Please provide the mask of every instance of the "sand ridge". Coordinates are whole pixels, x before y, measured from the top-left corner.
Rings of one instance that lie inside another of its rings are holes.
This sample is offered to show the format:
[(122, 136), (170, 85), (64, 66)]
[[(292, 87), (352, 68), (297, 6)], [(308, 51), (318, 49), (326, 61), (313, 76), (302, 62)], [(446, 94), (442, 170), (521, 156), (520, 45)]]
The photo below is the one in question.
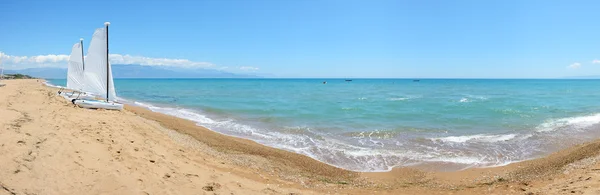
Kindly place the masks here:
[(55, 89), (44, 86), (41, 80), (8, 80), (0, 90), (0, 195), (5, 194), (484, 194), (600, 194), (600, 166), (599, 159), (600, 142), (596, 141), (576, 146), (539, 159), (494, 168), (472, 169), (454, 172), (434, 172), (408, 168), (399, 168), (383, 173), (359, 173), (336, 168), (298, 154), (264, 146), (252, 141), (220, 134), (196, 125), (190, 121), (152, 112), (142, 108), (127, 106), (125, 111), (92, 110), (78, 108), (57, 95)]

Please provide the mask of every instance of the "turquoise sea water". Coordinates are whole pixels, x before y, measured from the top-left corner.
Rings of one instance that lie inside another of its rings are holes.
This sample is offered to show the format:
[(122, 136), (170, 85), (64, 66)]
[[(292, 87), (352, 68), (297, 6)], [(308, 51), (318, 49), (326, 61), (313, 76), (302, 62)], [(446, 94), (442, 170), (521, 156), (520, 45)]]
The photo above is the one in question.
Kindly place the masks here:
[[(263, 144), (296, 152), (335, 166), (358, 171), (386, 171), (396, 166), (445, 165), (447, 170), (471, 167), (494, 166), (538, 157), (568, 146), (600, 137), (600, 132), (596, 125), (600, 122), (600, 80), (496, 80), (474, 79), (423, 79), (418, 82), (406, 79), (354, 79), (350, 83), (340, 79), (116, 79), (115, 86), (121, 101), (146, 107), (154, 111), (192, 120), (203, 126), (225, 134), (251, 139)], [(52, 84), (64, 86), (66, 80), (49, 80)]]

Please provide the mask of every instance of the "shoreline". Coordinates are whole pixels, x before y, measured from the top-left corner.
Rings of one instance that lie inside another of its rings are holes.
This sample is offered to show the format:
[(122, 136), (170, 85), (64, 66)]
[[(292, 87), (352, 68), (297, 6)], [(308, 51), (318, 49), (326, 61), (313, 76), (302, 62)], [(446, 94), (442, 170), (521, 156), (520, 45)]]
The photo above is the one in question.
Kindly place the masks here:
[[(165, 116), (182, 120), (186, 123), (192, 123), (203, 131), (207, 130), (221, 135), (252, 142), (261, 146), (298, 154), (327, 165), (333, 167), (347, 171), (359, 173), (381, 173), (390, 172), (396, 169), (400, 169), (404, 168), (415, 169), (423, 171), (442, 172), (454, 172), (472, 169), (477, 169), (494, 168), (506, 166), (516, 163), (537, 159), (539, 158), (533, 158), (510, 162), (504, 164), (485, 166), (472, 166), (464, 168), (461, 164), (448, 162), (431, 162), (415, 165), (399, 166), (393, 167), (388, 170), (368, 171), (361, 171), (351, 170), (321, 161), (312, 157), (281, 148), (260, 143), (252, 139), (234, 135), (232, 135), (217, 131), (203, 126), (194, 121), (169, 114), (151, 110), (149, 107), (154, 105), (127, 99), (127, 103), (121, 102), (125, 105), (124, 109), (135, 113), (145, 118), (156, 121), (172, 120), (174, 119), (159, 119)], [(160, 108), (176, 109), (167, 105), (160, 105)], [(177, 131), (188, 135), (189, 131)], [(441, 166), (452, 167), (454, 168), (448, 168), (442, 169)], [(204, 138), (198, 138), (196, 139), (204, 140)], [(546, 154), (539, 159), (547, 156)], [(154, 116), (155, 113), (159, 116)], [(178, 127), (173, 129), (179, 129)], [(553, 154), (551, 153), (547, 155)], [(141, 105), (134, 105), (139, 104)]]
[[(412, 168), (422, 170), (437, 172), (452, 172), (465, 170), (473, 168), (491, 168), (505, 166), (511, 164), (525, 161), (535, 159), (535, 158), (511, 162), (503, 164), (487, 166), (465, 166), (459, 163), (446, 162), (442, 161), (438, 162), (430, 162), (421, 164), (404, 166), (400, 165), (384, 170), (364, 171), (347, 169), (339, 166), (334, 165), (306, 155), (282, 148), (261, 143), (248, 137), (238, 136), (211, 129), (202, 125), (197, 121), (183, 117), (167, 113), (152, 110), (151, 106), (160, 109), (185, 109), (189, 111), (187, 108), (177, 108), (167, 104), (160, 104), (157, 106), (153, 103), (142, 102), (132, 99), (120, 99), (123, 100), (124, 108), (137, 114), (142, 116), (149, 115), (147, 111), (158, 114), (160, 116), (152, 117), (144, 117), (151, 120), (160, 121), (156, 118), (160, 118), (163, 116), (169, 116), (172, 118), (182, 119), (184, 121), (193, 123), (201, 129), (200, 131), (208, 130), (222, 135), (240, 139), (250, 141), (263, 146), (302, 155), (310, 158), (321, 163), (347, 171), (360, 173), (365, 172), (380, 173), (389, 172), (397, 168)], [(53, 85), (47, 81), (44, 81), (48, 87), (59, 88), (60, 86)], [(181, 133), (188, 134), (187, 131), (180, 131)], [(452, 167), (454, 168), (442, 168), (442, 166)], [(195, 113), (193, 114), (199, 114), (192, 110), (190, 111)], [(204, 138), (196, 138), (200, 140)]]
[[(108, 175), (114, 181), (108, 186), (117, 187), (115, 192), (127, 192), (117, 186), (124, 186), (151, 192), (163, 192), (158, 186), (180, 194), (192, 189), (207, 192), (213, 192), (201, 189), (211, 181), (218, 183), (220, 187), (213, 186), (218, 193), (233, 192), (237, 194), (281, 194), (290, 192), (304, 194), (337, 193), (350, 194), (412, 194), (416, 193), (437, 194), (478, 194), (485, 193), (514, 194), (552, 194), (572, 191), (594, 193), (594, 186), (600, 186), (600, 145), (600, 140), (591, 141), (556, 152), (544, 157), (510, 164), (505, 166), (485, 168), (474, 168), (450, 172), (430, 171), (414, 168), (395, 168), (388, 172), (357, 172), (340, 169), (303, 155), (262, 145), (253, 141), (226, 135), (199, 126), (191, 121), (151, 111), (145, 108), (128, 106), (122, 111), (89, 110), (75, 107), (55, 94), (53, 88), (44, 86), (39, 80), (10, 80), (0, 91), (0, 104), (0, 124), (7, 128), (0, 135), (3, 144), (0, 148), (0, 163), (5, 163), (7, 168), (0, 172), (0, 185), (14, 192), (38, 192), (51, 189), (56, 193), (68, 193), (67, 186), (84, 188), (75, 182), (82, 179), (84, 184), (92, 184)], [(139, 185), (129, 179), (137, 175), (147, 175), (139, 178), (150, 183), (154, 182), (157, 186)], [(27, 140), (29, 136), (55, 143), (46, 147), (36, 148), (36, 140)], [(29, 182), (47, 184), (65, 180), (64, 184), (49, 186), (41, 185), (37, 186), (25, 185)], [(194, 177), (199, 181), (186, 180), (170, 183), (164, 181)], [(89, 161), (85, 158), (95, 158), (111, 166), (99, 166), (96, 161)], [(101, 175), (83, 174), (89, 169), (94, 169)], [(49, 174), (48, 170), (66, 169), (59, 174)], [(150, 164), (162, 167), (147, 167), (148, 161), (139, 161), (151, 157)], [(185, 169), (196, 177), (178, 173)], [(202, 169), (209, 175), (218, 175), (207, 177), (201, 176)], [(44, 151), (72, 150), (72, 153)], [(138, 151), (129, 146), (140, 143)], [(244, 181), (238, 187), (232, 180)], [(156, 174), (170, 169), (173, 173)], [(31, 150), (24, 149), (33, 143)], [(77, 130), (78, 125), (85, 128)]]
[[(168, 115), (196, 122), (197, 125), (222, 134), (254, 141), (263, 145), (304, 155), (338, 168), (358, 172), (388, 172), (397, 167), (424, 169), (431, 171), (458, 171), (473, 168), (491, 168), (529, 160), (546, 156), (556, 151), (573, 146), (567, 139), (554, 139), (553, 133), (539, 133), (559, 130), (553, 129), (537, 129), (542, 126), (550, 126), (557, 129), (564, 120), (586, 120), (591, 117), (597, 118), (599, 114), (595, 113), (575, 114), (546, 119), (542, 122), (535, 121), (538, 125), (534, 127), (527, 127), (525, 132), (496, 133), (492, 132), (481, 132), (474, 134), (443, 134), (436, 136), (425, 136), (403, 142), (402, 146), (407, 148), (398, 149), (394, 148), (383, 148), (383, 142), (387, 146), (394, 146), (393, 139), (374, 139), (381, 144), (382, 148), (368, 146), (362, 148), (363, 141), (369, 142), (369, 140), (356, 138), (355, 132), (332, 136), (318, 131), (305, 134), (282, 132), (288, 126), (269, 126), (261, 121), (246, 120), (242, 117), (221, 111), (204, 112), (204, 109), (175, 102), (166, 102), (156, 101), (129, 93), (130, 99), (118, 98), (121, 103), (144, 108), (154, 112)], [(550, 141), (554, 140), (567, 144), (519, 144), (522, 143), (532, 143)], [(359, 135), (373, 133), (377, 135), (379, 131), (360, 131)], [(600, 137), (599, 133), (588, 133), (590, 137)], [(432, 148), (441, 150), (429, 155)], [(576, 142), (581, 143), (594, 140), (584, 139)], [(339, 140), (344, 140), (339, 144), (331, 144)], [(351, 141), (343, 136), (352, 136)], [(272, 131), (283, 135), (271, 134)], [(229, 120), (233, 115), (235, 120)], [(405, 140), (400, 135), (399, 140)], [(374, 166), (365, 166), (367, 163)], [(351, 148), (355, 146), (362, 149)], [(371, 129), (379, 126), (371, 126)], [(407, 152), (412, 155), (406, 156)]]

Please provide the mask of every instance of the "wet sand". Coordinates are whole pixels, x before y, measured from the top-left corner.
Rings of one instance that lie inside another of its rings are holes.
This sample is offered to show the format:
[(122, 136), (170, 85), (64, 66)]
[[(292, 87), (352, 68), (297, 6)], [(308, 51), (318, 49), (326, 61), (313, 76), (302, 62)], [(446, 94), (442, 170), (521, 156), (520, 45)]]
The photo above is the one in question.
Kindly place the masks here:
[(560, 151), (546, 157), (495, 168), (479, 168), (453, 172), (435, 172), (412, 168), (397, 168), (389, 172), (379, 173), (362, 173), (343, 170), (295, 153), (264, 146), (252, 141), (220, 134), (199, 126), (190, 121), (149, 111), (143, 108), (128, 106), (122, 111), (94, 110), (78, 108), (55, 93), (56, 89), (44, 86), (41, 80), (5, 80), (6, 85), (0, 89), (0, 195), (7, 194), (328, 194), (542, 194), (600, 194), (600, 141), (591, 142)]

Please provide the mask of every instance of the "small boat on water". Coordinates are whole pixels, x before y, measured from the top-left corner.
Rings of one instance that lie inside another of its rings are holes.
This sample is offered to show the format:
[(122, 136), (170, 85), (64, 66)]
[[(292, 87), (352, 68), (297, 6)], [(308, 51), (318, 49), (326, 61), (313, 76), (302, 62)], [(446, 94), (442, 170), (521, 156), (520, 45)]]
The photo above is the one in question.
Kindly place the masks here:
[(348, 82), (353, 81), (351, 79), (347, 79), (344, 81)]
[(420, 80), (413, 80), (413, 82), (420, 82)]
[(88, 54), (86, 60), (86, 66), (83, 72), (84, 80), (84, 84), (83, 91), (92, 93), (106, 99), (102, 100), (78, 99), (73, 100), (73, 103), (81, 107), (88, 108), (119, 110), (123, 109), (123, 104), (115, 102), (116, 96), (112, 74), (111, 65), (109, 61), (109, 44), (108, 40), (109, 34), (108, 28), (110, 23), (106, 21), (105, 27), (96, 29), (88, 49)]

